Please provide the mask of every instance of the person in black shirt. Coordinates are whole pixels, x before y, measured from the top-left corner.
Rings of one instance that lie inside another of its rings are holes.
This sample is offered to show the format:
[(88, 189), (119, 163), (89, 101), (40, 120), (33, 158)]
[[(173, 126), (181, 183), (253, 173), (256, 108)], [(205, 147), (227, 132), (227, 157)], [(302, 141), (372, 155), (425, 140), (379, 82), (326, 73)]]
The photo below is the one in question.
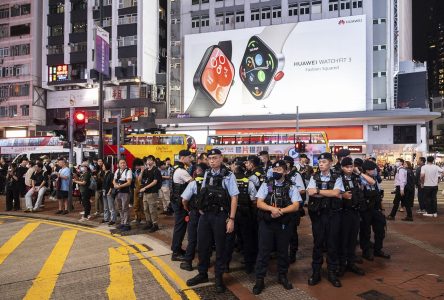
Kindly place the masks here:
[(141, 186), (140, 193), (144, 193), (143, 198), (143, 202), (144, 212), (147, 224), (144, 228), (150, 232), (156, 232), (159, 228), (157, 222), (158, 218), (157, 209), (157, 197), (158, 193), (157, 182), (161, 176), (159, 171), (155, 164), (155, 157), (151, 155), (147, 157), (146, 162), (147, 166), (142, 172), (139, 176), (141, 179)]
[[(35, 171), (31, 177), (31, 186), (30, 190), (26, 193), (25, 198), (26, 204), (26, 208), (25, 212), (31, 212), (38, 211), (41, 204), (44, 196), (46, 192), (48, 179), (46, 175), (43, 170), (43, 164), (40, 162), (35, 165)], [(36, 202), (33, 209), (32, 205), (32, 197), (34, 193), (38, 194)]]
[(5, 193), (6, 181), (7, 183), (6, 179), (8, 172), (8, 166), (3, 157), (1, 157), (0, 160), (0, 194), (4, 194)]
[(20, 164), (17, 169), (18, 184), (20, 196), (24, 197), (25, 195), (26, 190), (25, 179), (25, 174), (27, 173), (28, 169), (29, 160), (26, 157), (21, 160)]
[(8, 170), (6, 178), (6, 209), (7, 211), (11, 211), (12, 209), (17, 210), (21, 209), (20, 208), (19, 189), (18, 185), (17, 166), (14, 162)]
[(116, 221), (116, 213), (114, 203), (114, 197), (112, 196), (112, 192), (114, 175), (111, 169), (111, 164), (106, 161), (103, 165), (104, 175), (102, 185), (103, 200), (104, 212), (104, 218), (102, 221), (102, 223), (108, 222), (108, 225), (114, 225)]

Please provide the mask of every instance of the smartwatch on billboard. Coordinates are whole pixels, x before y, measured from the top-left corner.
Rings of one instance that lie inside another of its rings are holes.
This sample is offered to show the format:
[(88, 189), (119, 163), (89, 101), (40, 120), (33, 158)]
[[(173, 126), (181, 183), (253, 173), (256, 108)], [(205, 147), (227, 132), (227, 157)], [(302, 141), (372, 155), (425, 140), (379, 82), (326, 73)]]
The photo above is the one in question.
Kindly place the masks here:
[(222, 107), (226, 101), (233, 82), (235, 69), (231, 61), (232, 51), (232, 41), (221, 41), (216, 45), (210, 46), (206, 51), (197, 69), (193, 79), (193, 84), (196, 92), (192, 101), (185, 113), (189, 113), (193, 117), (208, 117), (214, 109)]
[(265, 27), (261, 33), (253, 36), (249, 39), (239, 70), (240, 78), (244, 85), (244, 91), (252, 96), (255, 100), (261, 100), (267, 98), (270, 94), (276, 82), (282, 79), (284, 75), (283, 71), (285, 60), (282, 50), (287, 39), (295, 27), (296, 23)]

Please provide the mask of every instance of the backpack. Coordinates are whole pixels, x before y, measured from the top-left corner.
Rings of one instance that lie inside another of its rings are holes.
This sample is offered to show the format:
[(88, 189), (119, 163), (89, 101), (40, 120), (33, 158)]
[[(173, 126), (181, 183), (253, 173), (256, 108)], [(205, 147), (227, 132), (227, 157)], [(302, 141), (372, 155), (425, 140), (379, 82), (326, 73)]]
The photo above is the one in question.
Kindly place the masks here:
[(412, 170), (408, 169), (406, 169), (407, 173), (407, 182), (405, 188), (405, 190), (412, 191), (416, 190), (415, 189), (415, 177)]
[(157, 181), (155, 188), (156, 190), (160, 190), (162, 186), (162, 182), (163, 180), (162, 175), (159, 169), (158, 168), (156, 173), (155, 171), (156, 176), (155, 178)]

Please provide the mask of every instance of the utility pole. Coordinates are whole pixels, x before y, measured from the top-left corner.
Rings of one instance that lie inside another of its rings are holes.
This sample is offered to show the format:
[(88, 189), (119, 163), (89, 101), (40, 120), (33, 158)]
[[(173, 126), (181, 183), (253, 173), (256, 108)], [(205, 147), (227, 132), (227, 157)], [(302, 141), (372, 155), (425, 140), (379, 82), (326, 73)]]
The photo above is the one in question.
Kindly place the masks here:
[(69, 162), (70, 175), (69, 180), (68, 201), (68, 210), (72, 212), (72, 206), (73, 202), (72, 198), (73, 188), (73, 178), (74, 157), (73, 153), (74, 143), (74, 139), (73, 135), (74, 131), (74, 108), (72, 105), (69, 110), (69, 128), (68, 126), (69, 135), (68, 133), (69, 139), (68, 137), (70, 147), (69, 150)]
[(117, 117), (117, 161), (119, 162), (121, 158), (121, 150), (120, 152), (121, 144), (121, 116), (120, 113)]
[[(103, 102), (103, 76), (102, 72), (99, 72), (99, 126), (99, 130), (98, 151), (98, 158), (104, 159), (103, 152), (103, 138), (104, 140), (103, 131), (104, 107)], [(99, 10), (100, 14), (99, 15), (100, 27), (103, 28), (103, 0), (99, 0)]]
[(300, 107), (296, 106), (296, 132), (299, 132), (299, 108)]

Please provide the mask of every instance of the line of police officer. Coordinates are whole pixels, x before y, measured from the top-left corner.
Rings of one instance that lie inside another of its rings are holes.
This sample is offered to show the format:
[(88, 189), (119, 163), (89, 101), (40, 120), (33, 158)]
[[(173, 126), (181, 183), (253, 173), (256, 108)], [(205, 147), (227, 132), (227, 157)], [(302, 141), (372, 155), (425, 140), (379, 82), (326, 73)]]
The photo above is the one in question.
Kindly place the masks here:
[[(193, 270), (192, 263), (197, 245), (198, 260), (198, 274), (186, 282), (189, 287), (208, 281), (208, 271), (213, 245), (216, 251), (215, 278), (216, 293), (223, 293), (226, 289), (223, 280), (223, 273), (228, 270), (235, 242), (235, 232), (243, 247), (244, 260), (246, 273), (256, 272), (256, 282), (253, 289), (254, 294), (260, 294), (265, 287), (264, 280), (272, 252), (277, 253), (278, 281), (286, 290), (293, 288), (287, 277), (289, 263), (295, 261), (298, 242), (297, 229), (301, 217), (305, 214), (303, 209), (306, 190), (309, 196), (308, 209), (312, 225), (314, 245), (312, 266), (313, 272), (308, 283), (315, 286), (321, 279), (321, 268), (323, 261), (323, 251), (327, 252), (328, 280), (336, 287), (342, 286), (338, 277), (349, 271), (363, 276), (365, 272), (354, 264), (357, 260), (355, 252), (357, 238), (360, 231), (360, 242), (364, 258), (372, 260), (374, 255), (389, 258), (382, 250), (382, 241), (384, 237), (385, 219), (381, 217), (381, 196), (377, 183), (374, 179), (376, 164), (370, 161), (366, 161), (355, 167), (348, 153), (342, 153), (345, 158), (332, 169), (332, 156), (329, 152), (321, 154), (318, 159), (319, 169), (313, 176), (307, 175), (304, 163), (295, 168), (293, 158), (287, 157), (270, 165), (267, 153), (262, 152), (257, 156), (249, 156), (246, 161), (237, 163), (231, 171), (224, 165), (222, 153), (217, 148), (208, 152), (209, 170), (202, 163), (197, 169), (198, 176), (195, 181), (187, 182), (180, 181), (173, 176), (172, 199), (182, 199), (182, 205), (176, 200), (178, 207), (175, 221), (180, 225), (179, 239), (173, 237), (174, 245), (172, 260), (182, 260), (181, 268), (189, 271)], [(188, 238), (188, 246), (183, 256), (180, 252), (184, 234), (182, 222), (187, 222)], [(375, 243), (370, 243), (371, 225), (375, 234)], [(180, 152), (179, 157), (189, 156), (190, 152)], [(264, 167), (260, 168), (260, 156)], [(178, 169), (187, 167), (179, 164)]]

